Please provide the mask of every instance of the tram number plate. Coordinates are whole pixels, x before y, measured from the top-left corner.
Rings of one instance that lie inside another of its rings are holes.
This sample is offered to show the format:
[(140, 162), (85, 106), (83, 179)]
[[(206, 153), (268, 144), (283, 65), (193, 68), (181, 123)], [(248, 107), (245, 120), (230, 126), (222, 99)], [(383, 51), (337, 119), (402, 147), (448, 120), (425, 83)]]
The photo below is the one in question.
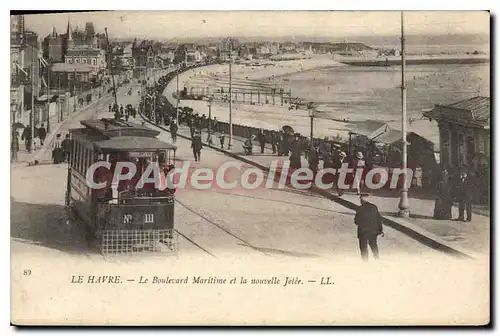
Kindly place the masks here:
[(150, 223), (154, 223), (154, 214), (145, 214), (144, 219), (144, 221), (146, 224)]
[(130, 152), (129, 155), (131, 157), (141, 158), (146, 157), (152, 157), (153, 155), (153, 153), (151, 152)]
[[(144, 222), (145, 224), (149, 224), (154, 223), (154, 214), (152, 213), (147, 213), (149, 214), (144, 214)], [(133, 221), (133, 215), (131, 214), (124, 214), (123, 217), (123, 223), (126, 224), (131, 224)]]

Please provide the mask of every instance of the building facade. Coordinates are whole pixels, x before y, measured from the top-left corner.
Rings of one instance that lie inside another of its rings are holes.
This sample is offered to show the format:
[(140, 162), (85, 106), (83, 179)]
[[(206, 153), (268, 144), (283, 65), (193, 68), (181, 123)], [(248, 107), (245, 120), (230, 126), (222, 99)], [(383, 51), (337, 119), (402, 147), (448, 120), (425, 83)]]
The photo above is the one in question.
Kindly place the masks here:
[(25, 123), (29, 123), (29, 115), (25, 112), (31, 109), (33, 95), (35, 102), (38, 97), (41, 85), (40, 74), (38, 35), (33, 32), (25, 30), (24, 23), (24, 17), (21, 15), (15, 15), (10, 17), (11, 21), (11, 43), (10, 47), (11, 67), (10, 106), (11, 118), (15, 121)]
[(79, 64), (88, 65), (92, 68), (94, 73), (96, 74), (102, 71), (106, 70), (105, 54), (104, 50), (92, 48), (76, 48), (72, 49), (68, 49), (68, 50), (65, 56), (65, 63), (70, 64)]
[(491, 112), (490, 107), (490, 98), (478, 96), (473, 98), (457, 102), (450, 105), (436, 105), (432, 111), (424, 112), (424, 116), (431, 120), (436, 120), (438, 123), (440, 138), (440, 160), (443, 165), (449, 168), (465, 166), (472, 168), (482, 163), (489, 162), (490, 154), (490, 116)]

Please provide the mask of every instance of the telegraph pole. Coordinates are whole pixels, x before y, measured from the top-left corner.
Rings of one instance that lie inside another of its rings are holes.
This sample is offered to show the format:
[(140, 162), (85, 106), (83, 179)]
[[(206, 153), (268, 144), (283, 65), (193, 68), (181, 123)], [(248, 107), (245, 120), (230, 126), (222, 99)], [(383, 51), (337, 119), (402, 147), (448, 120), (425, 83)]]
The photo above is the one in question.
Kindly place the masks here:
[(228, 146), (229, 151), (232, 147), (233, 130), (232, 123), (232, 42), (233, 41), (229, 40), (229, 99), (229, 121), (230, 133), (228, 145)]
[(50, 74), (51, 66), (49, 63), (47, 67), (48, 71), (47, 90), (47, 133), (51, 132), (50, 131), (50, 91)]
[(309, 114), (310, 120), (310, 139), (311, 139), (310, 143), (310, 147), (313, 148), (313, 137), (314, 119), (314, 106), (312, 102), (310, 102), (307, 107), (308, 107)]
[(62, 121), (62, 109), (60, 105), (60, 73), (57, 73), (58, 85), (57, 96), (58, 94), (57, 103), (57, 117), (58, 123)]
[(179, 86), (179, 72), (180, 66), (178, 65), (176, 72), (176, 86), (177, 90), (176, 101), (176, 117), (177, 125), (180, 125), (179, 120), (179, 101), (180, 97)]
[[(74, 95), (73, 99), (74, 105), (73, 103), (74, 111), (72, 112), (76, 112), (76, 100), (78, 99), (76, 83), (76, 69), (74, 70), (73, 83), (73, 89)], [(68, 113), (69, 115), (69, 111), (68, 109)]]
[(401, 192), (401, 196), (399, 204), (399, 215), (402, 217), (408, 217), (410, 213), (409, 208), (408, 192), (407, 179), (407, 135), (407, 124), (406, 97), (405, 74), (405, 48), (404, 25), (404, 15), (401, 11), (401, 49), (402, 71), (401, 95), (402, 111), (402, 130), (403, 150), (402, 165), (404, 181), (403, 182), (403, 186)]
[(35, 135), (34, 132), (35, 128), (34, 123), (35, 119), (34, 118), (34, 111), (35, 105), (34, 105), (35, 83), (35, 69), (34, 65), (35, 61), (34, 56), (34, 52), (35, 52), (33, 47), (31, 47), (31, 79), (31, 112), (30, 116), (31, 130), (31, 138), (29, 142), (30, 151), (29, 152), (33, 151), (33, 140)]
[(111, 78), (112, 76), (113, 90), (114, 98), (116, 106), (118, 106), (117, 99), (116, 89), (114, 76), (113, 74), (112, 59), (113, 59), (111, 50), (110, 49), (109, 40), (108, 35), (107, 28), (106, 26), (105, 30), (107, 45), (108, 52), (109, 56), (109, 63)]

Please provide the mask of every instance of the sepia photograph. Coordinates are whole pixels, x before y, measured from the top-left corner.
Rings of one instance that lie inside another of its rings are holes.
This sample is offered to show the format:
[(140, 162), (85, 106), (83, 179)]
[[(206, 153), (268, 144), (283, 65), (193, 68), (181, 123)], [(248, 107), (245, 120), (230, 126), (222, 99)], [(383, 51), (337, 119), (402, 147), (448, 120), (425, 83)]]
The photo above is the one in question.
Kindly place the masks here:
[(10, 247), (11, 325), (22, 326), (486, 326), (490, 324), (491, 176), (490, 11), (117, 11), (111, 10), (46, 13), (10, 12)]

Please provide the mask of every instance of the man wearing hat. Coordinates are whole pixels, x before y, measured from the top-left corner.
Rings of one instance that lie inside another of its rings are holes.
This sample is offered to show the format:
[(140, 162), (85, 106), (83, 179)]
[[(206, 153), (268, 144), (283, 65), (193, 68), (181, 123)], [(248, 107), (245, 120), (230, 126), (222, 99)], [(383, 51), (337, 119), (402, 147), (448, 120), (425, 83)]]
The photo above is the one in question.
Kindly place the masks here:
[(191, 146), (195, 160), (196, 161), (200, 161), (201, 159), (201, 152), (202, 146), (201, 135), (199, 131), (195, 131), (192, 138)]
[[(470, 222), (472, 217), (472, 191), (473, 187), (468, 173), (466, 167), (461, 167), (460, 172), (458, 178), (456, 182), (455, 194), (458, 202), (459, 202), (459, 215), (456, 221), (465, 221)], [(464, 219), (464, 211), (466, 214), (466, 219)]]
[(369, 195), (366, 193), (361, 193), (360, 198), (361, 204), (356, 211), (354, 222), (358, 226), (357, 235), (362, 259), (366, 261), (368, 258), (368, 245), (370, 246), (374, 258), (378, 260), (379, 252), (377, 242), (377, 235), (383, 235), (382, 218), (378, 210), (377, 206), (367, 201)]

